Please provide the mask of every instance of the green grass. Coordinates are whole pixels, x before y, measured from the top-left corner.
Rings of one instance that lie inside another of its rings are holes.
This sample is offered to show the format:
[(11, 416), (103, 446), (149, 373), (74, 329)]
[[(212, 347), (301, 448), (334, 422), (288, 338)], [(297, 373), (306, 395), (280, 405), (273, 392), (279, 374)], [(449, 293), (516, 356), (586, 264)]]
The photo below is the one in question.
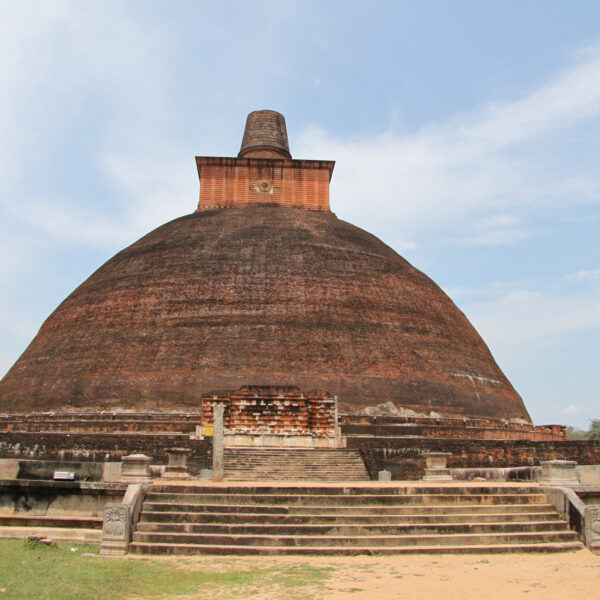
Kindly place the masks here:
[(171, 561), (147, 559), (84, 557), (83, 553), (96, 553), (99, 547), (68, 544), (57, 544), (50, 547), (21, 540), (0, 540), (0, 589), (6, 588), (0, 599), (73, 600), (94, 600), (196, 598), (219, 599), (268, 597), (299, 600), (322, 597), (323, 587), (334, 569), (307, 565), (287, 565), (239, 558), (204, 558), (201, 563), (183, 558)]

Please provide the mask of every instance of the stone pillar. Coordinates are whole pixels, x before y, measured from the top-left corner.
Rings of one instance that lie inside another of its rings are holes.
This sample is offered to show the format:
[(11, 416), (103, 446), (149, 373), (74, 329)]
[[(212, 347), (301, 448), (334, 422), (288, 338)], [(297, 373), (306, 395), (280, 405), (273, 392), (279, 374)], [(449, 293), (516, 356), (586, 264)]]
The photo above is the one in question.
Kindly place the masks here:
[(451, 481), (452, 477), (450, 471), (446, 465), (447, 461), (447, 457), (451, 455), (451, 453), (439, 452), (428, 452), (424, 453), (426, 464), (425, 474), (422, 481)]
[(120, 481), (127, 483), (138, 483), (143, 484), (148, 483), (152, 483), (152, 479), (150, 475), (150, 468), (151, 458), (143, 454), (135, 454), (123, 457), (121, 475)]
[(171, 448), (167, 450), (168, 458), (168, 464), (165, 469), (164, 478), (169, 479), (188, 479), (189, 475), (187, 469), (187, 458), (191, 453), (191, 449), (187, 448)]
[(575, 461), (561, 460), (553, 460), (549, 461), (541, 461), (541, 474), (540, 483), (547, 485), (574, 486), (579, 485), (579, 480), (577, 472), (577, 464)]
[(213, 407), (213, 481), (218, 482), (223, 481), (224, 473), (224, 405), (215, 403)]

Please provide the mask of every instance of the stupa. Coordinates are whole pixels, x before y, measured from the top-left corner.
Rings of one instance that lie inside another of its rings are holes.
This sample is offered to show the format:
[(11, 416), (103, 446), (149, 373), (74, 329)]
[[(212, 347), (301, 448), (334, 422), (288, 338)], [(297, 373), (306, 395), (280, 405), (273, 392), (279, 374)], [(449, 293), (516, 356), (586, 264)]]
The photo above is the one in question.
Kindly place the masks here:
[(145, 411), (199, 410), (202, 396), (213, 391), (238, 389), (242, 385), (296, 386), (303, 390), (323, 390), (338, 396), (340, 412), (352, 413), (385, 403), (427, 414), (531, 421), (524, 404), (494, 360), (489, 349), (462, 312), (433, 281), (373, 235), (336, 217), (330, 209), (329, 186), (335, 162), (291, 159), (284, 116), (268, 110), (250, 113), (238, 157), (196, 157), (201, 193), (196, 212), (166, 223), (115, 255), (69, 295), (49, 317), (24, 353), (0, 382), (0, 412), (85, 411), (114, 410)]

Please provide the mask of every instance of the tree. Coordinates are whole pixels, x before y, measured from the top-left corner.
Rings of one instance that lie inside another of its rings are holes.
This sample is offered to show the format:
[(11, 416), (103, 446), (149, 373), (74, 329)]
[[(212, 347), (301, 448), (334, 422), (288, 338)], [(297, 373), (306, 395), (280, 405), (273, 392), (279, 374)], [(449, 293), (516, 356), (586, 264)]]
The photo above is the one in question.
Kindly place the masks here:
[(588, 433), (588, 439), (600, 441), (600, 419), (592, 419), (591, 422)]

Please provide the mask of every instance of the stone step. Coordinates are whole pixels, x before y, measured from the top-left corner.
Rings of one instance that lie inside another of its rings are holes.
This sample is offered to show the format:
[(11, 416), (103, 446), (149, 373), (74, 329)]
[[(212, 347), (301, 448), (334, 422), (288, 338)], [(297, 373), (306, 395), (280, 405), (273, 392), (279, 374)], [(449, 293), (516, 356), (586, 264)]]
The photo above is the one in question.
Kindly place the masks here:
[(338, 473), (316, 474), (308, 473), (301, 476), (294, 475), (290, 472), (281, 472), (277, 471), (250, 473), (232, 473), (226, 470), (224, 473), (224, 480), (233, 482), (268, 481), (288, 481), (293, 478), (297, 481), (310, 482), (360, 482), (366, 480), (361, 476), (353, 476), (346, 473)]
[(304, 455), (327, 456), (342, 456), (347, 455), (351, 456), (360, 455), (358, 451), (354, 449), (340, 448), (312, 448), (290, 447), (286, 448), (282, 447), (265, 447), (243, 446), (229, 446), (224, 449), (224, 454), (229, 455), (239, 455), (243, 456), (256, 455), (270, 455), (299, 456)]
[(252, 456), (237, 456), (225, 455), (226, 460), (235, 461), (235, 464), (245, 464), (252, 465), (257, 461), (267, 463), (283, 464), (287, 465), (294, 464), (301, 462), (308, 464), (316, 464), (339, 465), (341, 464), (360, 465), (364, 464), (362, 460), (359, 456), (338, 456), (334, 457), (328, 456), (310, 455), (294, 457), (272, 455)]
[(370, 481), (369, 475), (360, 454), (357, 450), (264, 448), (227, 448), (224, 452), (224, 479), (232, 481), (290, 480), (315, 481)]
[(345, 538), (371, 536), (389, 536), (466, 534), (488, 534), (565, 531), (565, 523), (560, 521), (517, 522), (461, 523), (443, 522), (421, 523), (339, 524), (266, 524), (190, 523), (144, 522), (138, 523), (136, 531), (140, 533), (154, 533), (199, 534), (239, 536), (243, 535), (294, 536), (298, 537), (319, 535), (328, 536), (341, 536)]
[(102, 533), (101, 529), (96, 529), (60, 527), (55, 527), (13, 526), (0, 526), (0, 538), (7, 539), (25, 539), (32, 536), (39, 537), (45, 537), (52, 540), (59, 541), (65, 541), (77, 543), (100, 543)]
[(285, 525), (322, 524), (346, 524), (355, 525), (419, 523), (464, 523), (483, 524), (481, 523), (560, 521), (558, 513), (550, 511), (546, 512), (495, 513), (485, 514), (472, 512), (460, 514), (404, 514), (400, 515), (379, 513), (370, 515), (360, 514), (324, 514), (302, 515), (267, 513), (252, 514), (242, 512), (238, 513), (208, 512), (201, 513), (156, 511), (152, 512), (145, 509), (140, 518), (140, 523), (148, 522), (157, 523), (179, 523), (250, 524), (281, 524)]
[(466, 533), (448, 534), (366, 535), (357, 536), (335, 535), (289, 535), (227, 534), (147, 532), (136, 531), (133, 536), (133, 542), (165, 544), (169, 543), (199, 545), (260, 546), (290, 546), (329, 547), (338, 545), (348, 547), (365, 545), (372, 548), (390, 546), (398, 547), (405, 546), (428, 546), (435, 545), (442, 546), (520, 544), (569, 542), (577, 540), (576, 533), (571, 531), (548, 531), (505, 533)]
[(557, 551), (582, 547), (574, 532), (570, 531), (537, 485), (389, 485), (243, 485), (234, 486), (220, 485), (162, 484), (153, 486), (146, 494), (131, 551), (143, 553), (315, 554), (361, 554), (421, 552), (461, 552), (476, 548), (480, 551)]
[(35, 527), (53, 527), (74, 528), (97, 529), (102, 529), (103, 519), (99, 517), (54, 516), (43, 515), (43, 516), (24, 514), (15, 514), (11, 515), (0, 515), (0, 526)]
[(174, 493), (197, 494), (210, 493), (246, 495), (251, 494), (274, 494), (278, 495), (318, 494), (339, 495), (344, 496), (390, 494), (402, 496), (416, 494), (457, 494), (461, 495), (470, 494), (537, 494), (544, 497), (543, 490), (537, 485), (465, 485), (460, 483), (417, 485), (404, 486), (394, 485), (379, 485), (375, 482), (365, 485), (343, 486), (321, 486), (317, 484), (309, 486), (296, 486), (292, 484), (264, 485), (241, 485), (237, 486), (223, 485), (204, 485), (180, 483), (154, 484), (147, 494), (160, 493)]
[(345, 546), (298, 547), (282, 546), (244, 546), (196, 544), (162, 543), (151, 544), (136, 542), (130, 543), (130, 552), (137, 554), (177, 554), (250, 555), (309, 555), (330, 556), (377, 555), (426, 554), (460, 554), (464, 553), (475, 554), (487, 553), (562, 552), (579, 550), (583, 548), (583, 543), (576, 541), (564, 541), (566, 542), (488, 544), (484, 545), (468, 544), (454, 546), (450, 545), (442, 546), (437, 545), (369, 547), (365, 545), (349, 547)]
[[(430, 505), (426, 506), (420, 505), (388, 506), (382, 505), (334, 506), (337, 515), (393, 515), (398, 516), (416, 514), (436, 515), (457, 513), (482, 514), (497, 513), (500, 509), (503, 513), (520, 512), (534, 512), (554, 510), (549, 504), (512, 504), (478, 505)], [(197, 503), (151, 502), (143, 501), (143, 511), (156, 512), (205, 513), (217, 513), (280, 514), (284, 515), (291, 514), (300, 516), (329, 514), (333, 510), (331, 506), (323, 505), (312, 505), (308, 507), (299, 506), (242, 504), (211, 504)]]
[[(284, 504), (290, 506), (337, 505), (348, 506), (365, 504), (390, 506), (407, 504), (422, 505), (458, 504), (467, 505), (488, 505), (518, 503), (540, 504), (548, 502), (544, 494), (407, 494), (403, 495), (395, 494), (371, 494), (342, 496), (338, 494), (299, 494), (295, 495), (287, 494), (280, 495), (272, 494), (253, 494), (244, 496), (244, 501), (249, 504)], [(146, 495), (146, 501), (155, 503), (218, 504), (240, 503), (240, 494), (234, 493), (217, 494), (213, 493), (180, 494), (176, 493), (156, 493), (152, 492)]]

